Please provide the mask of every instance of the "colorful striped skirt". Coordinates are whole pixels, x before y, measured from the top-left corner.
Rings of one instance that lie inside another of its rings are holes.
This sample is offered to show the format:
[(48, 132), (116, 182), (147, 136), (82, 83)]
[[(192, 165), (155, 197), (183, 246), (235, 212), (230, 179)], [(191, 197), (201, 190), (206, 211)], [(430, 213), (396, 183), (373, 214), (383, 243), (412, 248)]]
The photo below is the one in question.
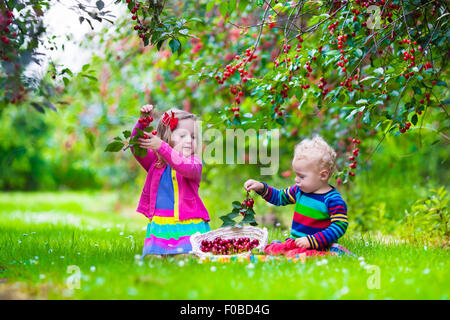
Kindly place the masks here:
[(162, 255), (167, 255), (188, 253), (193, 250), (190, 241), (190, 236), (198, 232), (203, 233), (211, 231), (211, 229), (208, 222), (200, 218), (194, 219), (189, 219), (176, 222), (175, 217), (166, 217), (154, 216), (149, 222), (147, 226), (147, 230), (142, 257), (149, 254)]

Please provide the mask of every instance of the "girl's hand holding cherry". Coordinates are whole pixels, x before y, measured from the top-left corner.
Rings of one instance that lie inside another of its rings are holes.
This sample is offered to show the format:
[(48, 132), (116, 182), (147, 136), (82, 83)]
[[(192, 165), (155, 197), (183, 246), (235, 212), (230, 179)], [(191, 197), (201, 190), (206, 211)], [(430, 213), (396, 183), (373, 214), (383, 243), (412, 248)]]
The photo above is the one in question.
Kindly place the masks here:
[(139, 146), (144, 149), (151, 149), (155, 151), (159, 149), (161, 145), (162, 141), (158, 136), (150, 134), (151, 135), (146, 135), (145, 133), (144, 138), (139, 138), (138, 141)]
[[(156, 137), (157, 131), (155, 130), (150, 134), (144, 134), (143, 137), (138, 139), (138, 143), (141, 148), (146, 149), (151, 149), (155, 151), (158, 150), (161, 145), (162, 140), (157, 136)], [(141, 115), (139, 122), (144, 124), (146, 126), (150, 125), (148, 124), (153, 121), (153, 115), (154, 106), (146, 104), (140, 109)]]

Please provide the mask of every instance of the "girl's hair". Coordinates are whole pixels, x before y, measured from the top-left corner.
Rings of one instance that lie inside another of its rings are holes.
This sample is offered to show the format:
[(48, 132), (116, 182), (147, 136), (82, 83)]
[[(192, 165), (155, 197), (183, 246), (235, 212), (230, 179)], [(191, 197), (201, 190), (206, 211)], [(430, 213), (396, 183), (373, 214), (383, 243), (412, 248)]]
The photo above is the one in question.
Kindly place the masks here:
[[(169, 125), (165, 125), (162, 120), (164, 116), (160, 116), (157, 126), (157, 136), (163, 141), (167, 143), (172, 147), (173, 147), (171, 140), (173, 130), (172, 132)], [(166, 111), (171, 117), (174, 111), (174, 115), (178, 120), (191, 119), (196, 123), (197, 117), (193, 114), (183, 110), (176, 108), (172, 108)], [(167, 162), (156, 152), (158, 159), (156, 167), (160, 168), (164, 166)], [(198, 132), (193, 132), (196, 137)], [(195, 126), (195, 131), (197, 130), (196, 125)]]
[(294, 155), (294, 161), (298, 159), (310, 159), (316, 161), (318, 165), (319, 169), (326, 169), (329, 173), (329, 177), (331, 177), (336, 169), (335, 163), (336, 157), (336, 153), (325, 141), (322, 137), (318, 135), (314, 135), (311, 139), (305, 139), (295, 146)]

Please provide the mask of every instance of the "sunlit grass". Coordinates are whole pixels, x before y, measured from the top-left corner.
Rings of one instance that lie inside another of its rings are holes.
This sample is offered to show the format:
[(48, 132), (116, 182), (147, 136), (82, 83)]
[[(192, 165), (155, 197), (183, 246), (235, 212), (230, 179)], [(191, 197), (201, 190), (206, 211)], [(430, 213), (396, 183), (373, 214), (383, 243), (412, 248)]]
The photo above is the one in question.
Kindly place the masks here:
[[(379, 239), (346, 234), (340, 243), (360, 257), (341, 257), (311, 258), (302, 263), (279, 261), (249, 263), (245, 262), (222, 263), (202, 262), (192, 259), (140, 260), (147, 220), (131, 208), (129, 214), (117, 213), (113, 210), (116, 194), (62, 193), (0, 193), (0, 298), (91, 299), (449, 299), (449, 250), (420, 246), (413, 246), (403, 243), (385, 243)], [(70, 288), (75, 272), (67, 272), (71, 265), (81, 271), (80, 288)], [(269, 230), (270, 239), (284, 239), (286, 230), (273, 228)], [(213, 221), (212, 226), (217, 227), (218, 223)]]

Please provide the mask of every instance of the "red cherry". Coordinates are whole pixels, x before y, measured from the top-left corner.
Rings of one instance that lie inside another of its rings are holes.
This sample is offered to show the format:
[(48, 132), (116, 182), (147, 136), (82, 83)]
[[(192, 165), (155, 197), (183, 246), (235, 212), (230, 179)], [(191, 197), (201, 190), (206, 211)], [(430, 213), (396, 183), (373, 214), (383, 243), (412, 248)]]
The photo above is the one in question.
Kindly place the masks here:
[(157, 130), (153, 130), (152, 133), (154, 135), (158, 134), (157, 133)]
[(144, 134), (143, 137), (145, 139), (149, 138), (148, 137), (147, 134)]

